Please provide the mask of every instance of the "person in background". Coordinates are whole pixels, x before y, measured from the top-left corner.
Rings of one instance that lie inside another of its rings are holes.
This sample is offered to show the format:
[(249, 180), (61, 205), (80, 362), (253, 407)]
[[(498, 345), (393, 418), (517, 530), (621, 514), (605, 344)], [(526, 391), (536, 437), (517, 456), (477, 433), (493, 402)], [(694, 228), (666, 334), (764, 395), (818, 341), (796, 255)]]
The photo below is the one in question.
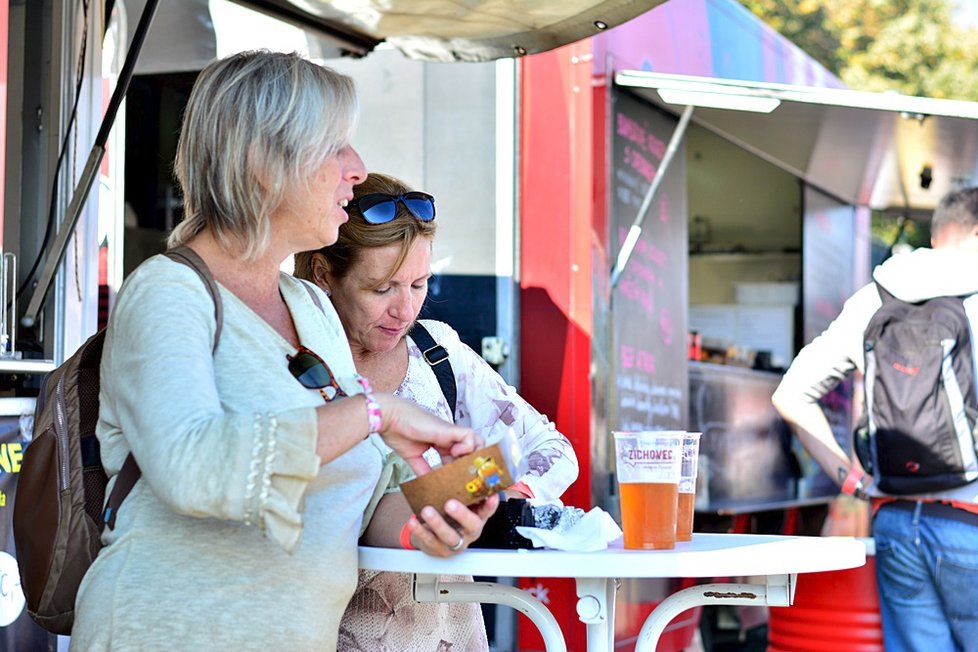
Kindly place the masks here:
[[(821, 467), (849, 493), (872, 498), (875, 513), (872, 529), (876, 547), (877, 581), (886, 652), (933, 650), (978, 650), (978, 482), (935, 493), (890, 497), (878, 489), (838, 444), (818, 401), (852, 371), (865, 372), (864, 333), (882, 302), (876, 283), (870, 283), (850, 297), (839, 316), (826, 330), (798, 353), (772, 398), (775, 408), (793, 428), (797, 437)], [(967, 296), (965, 310), (978, 292), (978, 187), (953, 191), (942, 198), (931, 219), (932, 249), (924, 248), (890, 258), (874, 270), (873, 279), (901, 302), (915, 303), (942, 296)]]
[[(105, 545), (84, 577), (77, 600), (71, 647), (81, 650), (321, 650), (335, 648), (340, 619), (356, 586), (357, 547), (366, 508), (391, 449), (420, 474), (429, 468), (422, 455), (432, 446), (453, 457), (473, 451), (478, 441), (473, 431), (436, 417), (389, 392), (375, 391), (356, 369), (342, 325), (322, 291), (279, 271), (282, 261), (297, 251), (333, 244), (355, 185), (366, 177), (362, 160), (349, 143), (358, 108), (352, 79), (294, 55), (255, 50), (213, 62), (200, 73), (186, 107), (175, 163), (187, 215), (169, 237), (170, 247), (186, 246), (204, 261), (219, 285), (224, 324), (215, 350), (215, 303), (193, 269), (160, 255), (147, 260), (125, 282), (109, 322), (102, 361), (98, 438), (111, 485), (130, 451), (142, 474), (103, 536)], [(456, 503), (445, 506), (457, 526), (434, 514), (411, 530), (414, 544), (434, 554), (450, 555), (460, 536), (475, 539), (494, 505), (487, 502), (480, 513)]]
[[(429, 319), (420, 322), (438, 344), (446, 349), (457, 389), (457, 403), (453, 414), (433, 370), (411, 333), (427, 295), (435, 227), (435, 204), (433, 196), (415, 190), (389, 175), (371, 173), (356, 189), (347, 209), (350, 220), (340, 228), (336, 244), (295, 256), (295, 275), (313, 281), (329, 294), (349, 338), (357, 371), (370, 377), (378, 388), (414, 402), (437, 416), (480, 431), (510, 425), (520, 441), (528, 470), (506, 493), (510, 497), (556, 500), (578, 476), (577, 458), (570, 443), (547, 418), (536, 411), (446, 324)], [(341, 623), (339, 650), (485, 650), (488, 646), (481, 612), (477, 604), (414, 603), (410, 578), (407, 574), (361, 571), (358, 589)], [(416, 546), (410, 508), (396, 486), (410, 477), (410, 470), (393, 454), (386, 469), (391, 484), (379, 505), (363, 540), (370, 546), (373, 526), (404, 527), (404, 547)], [(445, 578), (448, 582), (472, 578)]]

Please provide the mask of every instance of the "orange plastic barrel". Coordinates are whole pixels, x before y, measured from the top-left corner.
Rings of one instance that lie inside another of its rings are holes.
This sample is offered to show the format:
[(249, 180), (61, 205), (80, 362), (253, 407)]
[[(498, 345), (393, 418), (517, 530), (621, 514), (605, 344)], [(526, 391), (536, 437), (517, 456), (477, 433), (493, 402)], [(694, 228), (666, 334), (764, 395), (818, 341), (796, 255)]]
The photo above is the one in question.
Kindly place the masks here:
[(794, 604), (790, 607), (771, 607), (769, 611), (768, 636), (768, 652), (884, 652), (875, 573), (875, 561), (871, 543), (867, 547), (867, 564), (858, 568), (818, 573), (798, 574)]

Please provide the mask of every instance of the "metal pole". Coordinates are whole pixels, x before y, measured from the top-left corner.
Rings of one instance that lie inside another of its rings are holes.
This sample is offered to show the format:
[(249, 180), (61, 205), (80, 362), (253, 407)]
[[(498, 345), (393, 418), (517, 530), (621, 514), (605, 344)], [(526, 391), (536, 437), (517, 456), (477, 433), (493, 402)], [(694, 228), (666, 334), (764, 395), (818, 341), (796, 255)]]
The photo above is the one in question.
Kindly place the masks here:
[(17, 328), (16, 317), (16, 296), (17, 274), (16, 256), (11, 252), (4, 252), (2, 256), (3, 288), (0, 298), (2, 302), (0, 309), (7, 310), (8, 296), (8, 288), (10, 293), (9, 299), (10, 303), (9, 314), (3, 314), (3, 327), (5, 331), (9, 328), (9, 332), (4, 333), (3, 340), (3, 351), (0, 351), (0, 357), (17, 357), (16, 342), (16, 332)]
[(69, 240), (74, 231), (105, 151), (105, 145), (119, 109), (128, 89), (139, 54), (160, 0), (147, 0), (135, 32), (116, 86), (89, 156), (56, 237), (47, 255), (42, 273), (21, 322), (26, 327), (33, 327), (56, 272), (62, 261)]
[(649, 207), (661, 184), (663, 178), (679, 145), (683, 138), (694, 109), (693, 105), (688, 105), (684, 109), (677, 126), (671, 138), (659, 167), (646, 194), (619, 253), (615, 264), (612, 269), (610, 285), (613, 291), (616, 286), (636, 244), (642, 230), (642, 225)]

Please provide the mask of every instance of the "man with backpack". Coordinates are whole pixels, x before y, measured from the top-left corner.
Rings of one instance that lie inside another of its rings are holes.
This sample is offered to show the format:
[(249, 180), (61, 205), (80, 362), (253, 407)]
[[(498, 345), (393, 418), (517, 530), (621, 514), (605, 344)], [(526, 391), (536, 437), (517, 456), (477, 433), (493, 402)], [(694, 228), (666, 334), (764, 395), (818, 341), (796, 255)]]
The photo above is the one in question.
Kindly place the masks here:
[[(892, 257), (873, 271), (873, 281), (849, 298), (837, 319), (797, 355), (772, 398), (775, 407), (793, 429), (800, 442), (843, 491), (872, 501), (878, 589), (885, 647), (888, 652), (931, 650), (978, 650), (978, 476), (974, 433), (978, 408), (974, 331), (978, 318), (978, 187), (948, 192), (931, 217), (931, 247)], [(818, 401), (850, 372), (864, 373), (865, 412), (853, 444), (859, 460), (851, 460), (836, 440)]]

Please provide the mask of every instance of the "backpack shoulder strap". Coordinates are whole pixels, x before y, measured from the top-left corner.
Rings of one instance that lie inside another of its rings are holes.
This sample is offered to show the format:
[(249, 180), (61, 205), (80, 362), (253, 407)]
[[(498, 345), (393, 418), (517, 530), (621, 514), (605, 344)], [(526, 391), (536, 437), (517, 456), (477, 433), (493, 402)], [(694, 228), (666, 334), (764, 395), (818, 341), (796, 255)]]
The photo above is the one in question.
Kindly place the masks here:
[(214, 278), (206, 264), (200, 256), (190, 248), (184, 245), (165, 252), (166, 256), (175, 261), (186, 265), (195, 271), (204, 283), (213, 301), (216, 326), (212, 352), (216, 353), (223, 325), (223, 306), (219, 289)]
[(114, 529), (115, 521), (118, 510), (141, 476), (141, 470), (131, 451), (126, 458), (107, 501), (102, 515), (103, 526), (107, 526), (110, 530)]
[[(165, 255), (172, 260), (186, 265), (195, 271), (204, 283), (213, 301), (216, 325), (212, 352), (216, 353), (219, 342), (223, 324), (223, 306), (219, 289), (214, 278), (206, 264), (195, 251), (186, 246), (182, 246), (166, 251)], [(125, 460), (111, 492), (102, 515), (103, 522), (110, 530), (114, 528), (115, 520), (118, 510), (141, 476), (141, 470), (131, 452)]]
[(457, 400), (457, 388), (453, 370), (449, 360), (449, 355), (445, 347), (436, 343), (430, 333), (421, 323), (416, 321), (409, 333), (421, 351), (425, 360), (431, 367), (437, 379), (451, 411), (454, 422)]

